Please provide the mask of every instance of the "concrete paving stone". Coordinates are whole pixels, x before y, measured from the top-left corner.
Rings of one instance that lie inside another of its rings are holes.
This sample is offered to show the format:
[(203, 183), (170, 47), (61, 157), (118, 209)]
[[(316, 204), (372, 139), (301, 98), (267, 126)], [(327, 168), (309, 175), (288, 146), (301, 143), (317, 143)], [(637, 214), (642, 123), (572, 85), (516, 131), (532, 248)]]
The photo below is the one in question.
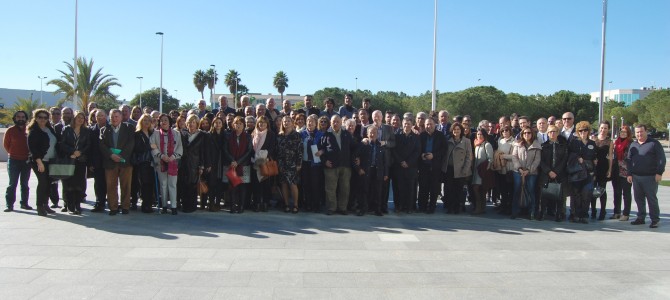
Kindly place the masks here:
[(47, 256), (4, 256), (0, 258), (0, 268), (29, 268), (35, 265), (48, 258)]
[(273, 299), (274, 290), (269, 288), (243, 287), (219, 287), (216, 292), (213, 298), (216, 299), (223, 299), (227, 300), (232, 299), (238, 299), (242, 300), (253, 299)]
[(93, 298), (98, 299), (106, 299), (110, 300), (127, 299), (139, 300), (144, 299), (153, 299), (158, 293), (161, 289), (161, 286), (153, 285), (119, 285), (113, 284), (111, 285), (107, 285), (100, 288)]
[(127, 253), (134, 249), (134, 248), (127, 247), (123, 248), (119, 247), (86, 247), (84, 251), (79, 254), (79, 256), (86, 257), (94, 257), (99, 258), (103, 257), (108, 258), (106, 257), (113, 258), (111, 257), (120, 258), (125, 257), (126, 253)]
[(605, 297), (612, 299), (668, 299), (670, 295), (668, 290), (656, 285), (642, 284), (622, 284), (620, 285), (598, 286), (597, 289), (605, 295)]
[(429, 289), (421, 288), (393, 288), (386, 290), (387, 299), (399, 299), (397, 300), (406, 299), (498, 299), (502, 296), (497, 290), (490, 288), (451, 288), (438, 287)]
[(197, 277), (198, 282), (208, 285), (216, 287), (246, 287), (250, 286), (250, 282), (255, 272), (233, 272), (209, 271), (207, 272), (198, 272), (199, 274), (198, 279)]
[(364, 242), (365, 248), (367, 250), (404, 250), (409, 248), (407, 247), (406, 242), (398, 241), (366, 241), (368, 242)]
[(278, 271), (281, 273), (287, 273), (294, 272), (292, 273), (315, 272), (328, 272), (330, 271), (328, 262), (319, 260), (304, 260), (288, 259), (284, 259), (286, 260), (281, 260)]
[(425, 272), (423, 266), (415, 261), (411, 261), (407, 260), (408, 261), (374, 261), (375, 265), (375, 269), (380, 272), (389, 272), (404, 273), (408, 273)]
[(94, 277), (100, 270), (50, 270), (29, 283), (45, 284), (54, 286), (61, 285), (70, 285), (74, 283), (86, 283), (89, 279)]
[(3, 282), (0, 286), (0, 299), (32, 299), (36, 295), (41, 293), (44, 289), (48, 288), (48, 285), (38, 284), (16, 283), (7, 284)]
[(178, 269), (181, 271), (228, 271), (235, 260), (231, 259), (208, 259), (190, 258)]
[(196, 279), (200, 277), (200, 272), (170, 271), (136, 271), (114, 270), (102, 270), (87, 282), (97, 285), (102, 285), (112, 283), (120, 285), (149, 285), (168, 286), (173, 285), (176, 283), (187, 283), (188, 286), (206, 286), (207, 282), (198, 282)]
[(255, 271), (264, 272), (274, 272), (278, 271), (280, 262), (280, 258), (275, 259), (235, 259), (229, 270), (232, 272), (257, 272)]
[(15, 268), (0, 268), (0, 284), (26, 283), (31, 281), (49, 271), (48, 270), (42, 269), (31, 269), (21, 268), (23, 269)]
[(296, 241), (290, 240), (285, 243), (285, 248), (290, 249), (297, 249), (320, 250), (366, 250), (366, 242), (358, 241)]
[(96, 258), (90, 257), (64, 257), (66, 256), (59, 257), (51, 256), (34, 265), (30, 268), (41, 269), (66, 269), (70, 270), (75, 269), (80, 269), (87, 264)]
[(44, 290), (40, 293), (31, 298), (33, 299), (91, 299), (95, 297), (101, 287), (93, 285), (78, 283), (79, 284), (61, 285), (52, 287)]
[(115, 257), (96, 257), (88, 263), (82, 266), (81, 269), (106, 270), (152, 271), (174, 271), (179, 270), (188, 259), (168, 258), (137, 258)]
[(326, 262), (328, 265), (328, 269), (330, 272), (349, 273), (361, 273), (378, 272), (376, 266), (375, 261), (369, 260), (359, 260), (353, 259), (351, 260), (327, 260)]
[(213, 249), (205, 249), (183, 248), (135, 248), (125, 254), (124, 257), (137, 258), (211, 258), (217, 250)]
[(310, 273), (290, 273), (268, 272), (253, 272), (250, 277), (249, 286), (252, 287), (265, 288), (276, 287), (274, 288), (304, 287), (304, 274), (312, 274)]
[(161, 299), (213, 299), (217, 291), (217, 287), (204, 287), (172, 286), (168, 286), (160, 289), (160, 291), (152, 298)]
[(273, 299), (281, 300), (284, 299), (304, 299), (308, 300), (317, 299), (328, 299), (331, 297), (332, 293), (331, 289), (327, 288), (293, 288), (277, 287), (274, 288)]
[[(329, 299), (340, 300), (362, 299), (375, 300), (381, 300), (390, 299), (389, 289), (385, 288), (381, 288), (363, 287), (359, 288), (343, 287), (339, 287), (337, 288), (330, 288), (331, 292)], [(415, 299), (410, 297), (411, 298), (403, 298), (406, 299)]]

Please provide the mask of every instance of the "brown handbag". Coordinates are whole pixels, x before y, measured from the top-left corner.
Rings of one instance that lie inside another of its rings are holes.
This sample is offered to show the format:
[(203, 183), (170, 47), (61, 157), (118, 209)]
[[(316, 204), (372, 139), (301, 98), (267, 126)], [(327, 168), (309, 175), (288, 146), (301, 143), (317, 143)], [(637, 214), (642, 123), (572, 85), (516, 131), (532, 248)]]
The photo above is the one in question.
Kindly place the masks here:
[(202, 177), (200, 177), (197, 184), (198, 194), (200, 195), (207, 194), (208, 192), (208, 186), (205, 180), (204, 181)]
[(265, 177), (270, 177), (278, 175), (278, 165), (276, 161), (268, 159), (265, 163), (260, 166), (261, 175)]

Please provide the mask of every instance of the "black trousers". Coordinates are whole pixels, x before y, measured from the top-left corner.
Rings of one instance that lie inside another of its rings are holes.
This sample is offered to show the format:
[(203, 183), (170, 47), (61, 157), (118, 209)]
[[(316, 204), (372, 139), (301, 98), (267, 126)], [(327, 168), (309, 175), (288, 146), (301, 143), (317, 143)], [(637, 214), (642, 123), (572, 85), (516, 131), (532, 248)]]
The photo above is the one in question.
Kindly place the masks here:
[(233, 188), (232, 185), (230, 192), (232, 200), (231, 210), (236, 209), (242, 210), (244, 207), (247, 191), (249, 184), (243, 183), (242, 183), (237, 186)]
[(371, 167), (365, 175), (356, 175), (360, 186), (358, 198), (358, 207), (360, 211), (365, 212), (371, 210), (377, 213), (381, 213), (383, 209), (382, 198), (384, 181), (382, 176), (378, 176), (377, 167)]
[(419, 183), (418, 204), (420, 210), (434, 209), (436, 206), (437, 198), (440, 192), (441, 182), (441, 171), (439, 170), (433, 169), (431, 165), (421, 164), (419, 167), (419, 172), (418, 179)]
[(504, 212), (511, 212), (512, 203), (513, 199), (513, 182), (509, 182), (507, 174), (502, 174), (496, 173), (496, 184), (498, 191), (500, 194), (500, 210)]
[(208, 183), (209, 191), (208, 196), (210, 205), (220, 205), (223, 200), (223, 196), (224, 188), (225, 184), (223, 183), (221, 178), (216, 175), (217, 174), (210, 173), (210, 175), (208, 178)]
[[(197, 210), (197, 189), (195, 183), (184, 182), (181, 186), (182, 194), (182, 211), (188, 213), (193, 212)], [(186, 181), (188, 181), (187, 178), (182, 178)]]
[(393, 186), (397, 189), (397, 193), (394, 188), (394, 194), (395, 210), (398, 211), (409, 211), (414, 210), (416, 201), (417, 169), (415, 168), (405, 168), (399, 167), (394, 170), (395, 174), (393, 181)]
[(97, 166), (99, 167), (94, 167), (93, 173), (94, 183), (94, 189), (96, 200), (95, 207), (99, 207), (104, 208), (107, 202), (107, 187), (106, 182), (105, 171), (102, 166)]
[(86, 167), (85, 163), (76, 162), (75, 165), (75, 170), (73, 176), (62, 180), (63, 186), (63, 192), (64, 198), (69, 199), (66, 203), (68, 211), (81, 211), (81, 202), (85, 199), (86, 183)]
[(264, 181), (259, 182), (255, 171), (252, 170), (250, 187), (252, 205), (256, 206), (262, 203), (269, 204), (272, 197), (271, 188), (273, 184), (274, 178), (264, 178)]
[[(616, 176), (612, 181), (614, 192), (614, 214), (621, 214), (625, 216), (629, 216), (631, 208), (632, 198), (632, 194), (631, 192), (632, 188), (632, 184), (627, 181), (627, 178), (619, 176)], [(621, 206), (622, 201), (623, 197), (623, 210)]]
[(447, 195), (447, 212), (452, 213), (459, 214), (461, 211), (461, 205), (465, 198), (463, 186), (465, 185), (465, 178), (454, 178), (454, 171), (453, 167), (449, 167), (447, 171), (446, 178), (447, 189), (449, 192)]
[[(133, 172), (135, 174), (137, 174), (138, 182), (140, 192), (140, 196), (142, 200), (141, 206), (144, 208), (151, 208), (153, 204), (156, 200), (156, 184), (155, 171), (150, 162), (146, 162), (138, 165), (134, 167)], [(137, 200), (133, 203), (137, 204)]]
[[(59, 189), (59, 184), (60, 180), (52, 180), (51, 184), (49, 187), (49, 192), (48, 197), (51, 201), (53, 205), (57, 206), (59, 202), (60, 198)], [(64, 200), (65, 202), (65, 198), (64, 196)]]
[(138, 200), (140, 196), (140, 190), (141, 186), (139, 176), (140, 178), (139, 171), (139, 165), (135, 165), (133, 169), (132, 177), (131, 182), (131, 196), (130, 200), (132, 206), (136, 206), (138, 202)]
[(304, 196), (304, 203), (303, 207), (308, 210), (317, 211), (321, 211), (321, 205), (325, 196), (323, 166), (310, 166), (310, 162), (303, 161), (301, 172), (302, 193)]
[(52, 181), (51, 177), (49, 175), (49, 162), (43, 162), (44, 168), (44, 172), (39, 172), (36, 162), (32, 164), (32, 168), (38, 182), (36, 190), (36, 203), (38, 210), (43, 209), (48, 205), (48, 203)]

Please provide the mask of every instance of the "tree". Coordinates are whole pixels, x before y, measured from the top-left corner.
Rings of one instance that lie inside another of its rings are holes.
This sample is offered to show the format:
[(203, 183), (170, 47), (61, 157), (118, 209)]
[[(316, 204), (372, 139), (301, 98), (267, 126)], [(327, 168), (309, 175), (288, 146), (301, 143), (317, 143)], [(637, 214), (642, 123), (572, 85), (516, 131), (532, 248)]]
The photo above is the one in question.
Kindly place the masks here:
[(207, 84), (207, 77), (206, 73), (202, 70), (198, 70), (194, 73), (193, 82), (193, 83), (198, 91), (201, 93), (201, 99), (204, 99), (204, 91), (205, 87)]
[(241, 89), (240, 88), (240, 84), (241, 80), (239, 77), (240, 74), (236, 71), (234, 69), (230, 69), (228, 73), (225, 76), (224, 80), (226, 85), (229, 89), (230, 93), (234, 95), (234, 102), (237, 107), (238, 100), (237, 97), (238, 93)]
[[(102, 73), (102, 67), (94, 71), (94, 63), (93, 59), (89, 60), (85, 58), (79, 57), (76, 63), (78, 72), (77, 75), (77, 89), (76, 94), (78, 98), (76, 105), (88, 115), (87, 107), (89, 102), (99, 102), (106, 98), (117, 98), (111, 93), (110, 88), (114, 86), (122, 86), (114, 76)], [(65, 93), (67, 99), (73, 99), (75, 95), (74, 86), (74, 67), (68, 62), (64, 62), (68, 68), (68, 72), (57, 70), (62, 74), (61, 78), (50, 80), (46, 85), (54, 85), (58, 87), (53, 93), (54, 95), (61, 92)]]
[[(151, 89), (145, 90), (142, 94), (142, 104), (145, 106), (149, 106), (157, 110), (159, 106), (159, 92), (160, 88), (156, 87)], [(179, 100), (171, 96), (166, 89), (162, 89), (163, 97), (163, 112), (168, 112), (171, 110), (176, 110), (179, 106)], [(131, 106), (139, 105), (139, 93), (129, 102)]]
[(212, 102), (213, 94), (213, 90), (215, 86), (215, 85), (218, 81), (218, 75), (213, 68), (211, 68), (206, 71), (206, 82), (207, 86), (210, 90), (210, 100), (207, 102), (211, 103)]
[(670, 90), (658, 90), (651, 93), (643, 99), (635, 101), (629, 108), (631, 112), (637, 115), (639, 123), (658, 129), (660, 131), (664, 131), (667, 129), (667, 125), (670, 121)]
[[(120, 108), (118, 107), (121, 105), (121, 101), (118, 101), (116, 97), (112, 97), (114, 98), (108, 98), (102, 99), (96, 102), (98, 109), (104, 110), (105, 112), (109, 114), (109, 111), (112, 109)], [(144, 98), (143, 101), (144, 103)]]
[(186, 103), (180, 105), (178, 109), (179, 110), (189, 110), (194, 109), (196, 108), (195, 104), (190, 102), (186, 102)]
[(20, 110), (25, 111), (28, 115), (28, 119), (32, 119), (32, 114), (35, 109), (42, 108), (46, 108), (46, 106), (38, 100), (36, 100), (25, 98), (17, 97), (17, 101), (10, 109), (10, 119), (15, 112)]
[(280, 94), (281, 100), (283, 103), (283, 94), (285, 90), (288, 86), (288, 82), (289, 80), (285, 72), (281, 71), (278, 71), (275, 75), (273, 79), (273, 86), (277, 89)]

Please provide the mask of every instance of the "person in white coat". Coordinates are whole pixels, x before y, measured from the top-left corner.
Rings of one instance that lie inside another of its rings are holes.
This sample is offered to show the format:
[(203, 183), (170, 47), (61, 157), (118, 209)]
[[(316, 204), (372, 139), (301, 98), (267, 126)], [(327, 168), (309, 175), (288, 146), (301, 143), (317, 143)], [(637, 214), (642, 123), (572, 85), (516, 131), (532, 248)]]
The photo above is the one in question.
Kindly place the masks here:
[(159, 129), (155, 130), (150, 138), (152, 153), (155, 163), (155, 167), (158, 178), (160, 190), (162, 211), (163, 213), (167, 212), (168, 198), (172, 215), (177, 215), (177, 186), (178, 164), (183, 152), (181, 136), (178, 131), (172, 129), (171, 118), (166, 114), (161, 114), (159, 118)]

